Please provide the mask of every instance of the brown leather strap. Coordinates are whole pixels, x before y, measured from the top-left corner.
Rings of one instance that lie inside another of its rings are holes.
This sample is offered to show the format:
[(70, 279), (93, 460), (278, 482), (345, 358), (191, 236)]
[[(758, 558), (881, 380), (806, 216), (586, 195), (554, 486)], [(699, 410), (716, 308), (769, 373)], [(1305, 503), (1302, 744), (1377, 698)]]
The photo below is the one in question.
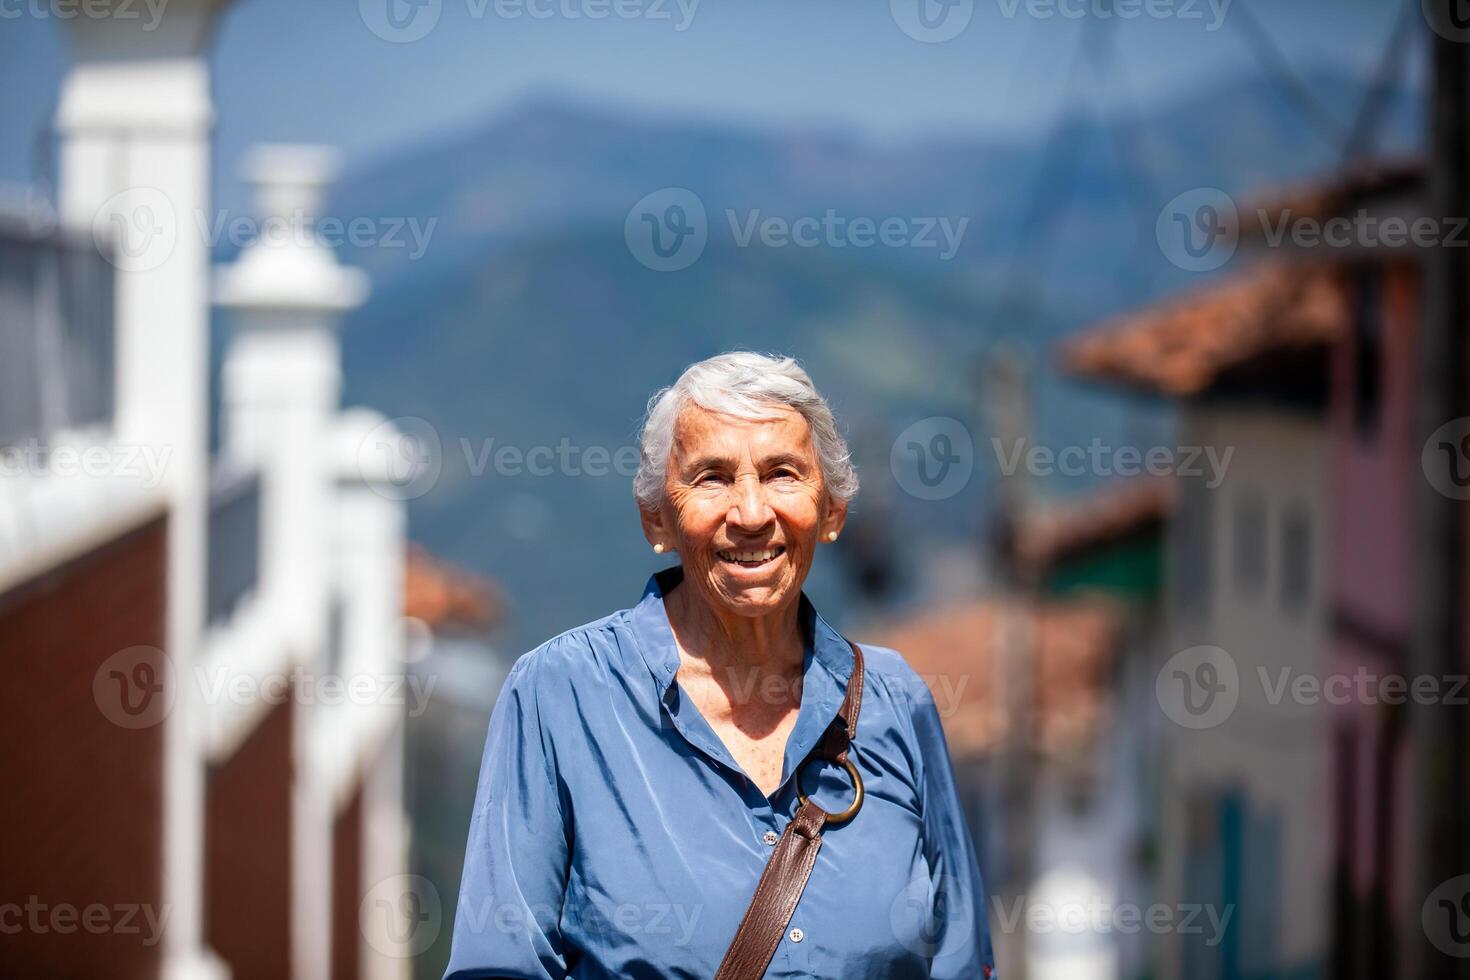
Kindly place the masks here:
[[(813, 802), (803, 802), (781, 836), (761, 876), (749, 906), (715, 976), (715, 980), (760, 980), (778, 947), (809, 878), (822, 842), (822, 831), (829, 818), (827, 812)], [(863, 655), (858, 645), (849, 641), (854, 653), (853, 669), (839, 714), (811, 754), (794, 773), (800, 790), (801, 770), (815, 758), (842, 764), (847, 763), (849, 747), (856, 734), (863, 692)], [(861, 783), (854, 787), (860, 807)]]
[(831, 725), (816, 748), (818, 757), (840, 764), (847, 760), (848, 747), (856, 734), (856, 727), (861, 708), (864, 682), (863, 657), (858, 645), (849, 640), (854, 652), (854, 665), (843, 702), (838, 713), (838, 720), (842, 723)]

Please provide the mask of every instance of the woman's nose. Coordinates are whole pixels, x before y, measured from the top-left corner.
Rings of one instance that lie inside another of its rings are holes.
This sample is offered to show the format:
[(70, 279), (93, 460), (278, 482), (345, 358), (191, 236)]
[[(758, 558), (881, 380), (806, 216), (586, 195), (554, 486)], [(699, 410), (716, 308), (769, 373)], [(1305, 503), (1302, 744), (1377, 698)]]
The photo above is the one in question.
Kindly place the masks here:
[(758, 479), (750, 478), (736, 481), (733, 487), (734, 498), (727, 516), (727, 523), (747, 531), (756, 531), (770, 523), (774, 516), (766, 498), (764, 488)]

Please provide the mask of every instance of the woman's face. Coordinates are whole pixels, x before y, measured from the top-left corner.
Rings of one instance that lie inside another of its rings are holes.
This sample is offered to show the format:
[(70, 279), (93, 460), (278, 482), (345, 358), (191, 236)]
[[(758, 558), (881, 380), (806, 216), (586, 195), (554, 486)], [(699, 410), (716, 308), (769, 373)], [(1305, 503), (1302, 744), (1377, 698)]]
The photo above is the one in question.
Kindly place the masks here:
[(828, 500), (809, 426), (796, 410), (785, 408), (780, 418), (767, 421), (744, 421), (691, 405), (682, 410), (676, 422), (665, 485), (665, 503), (658, 514), (643, 514), (649, 541), (678, 549), (686, 578), (715, 609), (746, 617), (760, 617), (780, 609), (797, 597), (811, 565), (817, 543), (832, 531), (841, 531), (846, 507)]

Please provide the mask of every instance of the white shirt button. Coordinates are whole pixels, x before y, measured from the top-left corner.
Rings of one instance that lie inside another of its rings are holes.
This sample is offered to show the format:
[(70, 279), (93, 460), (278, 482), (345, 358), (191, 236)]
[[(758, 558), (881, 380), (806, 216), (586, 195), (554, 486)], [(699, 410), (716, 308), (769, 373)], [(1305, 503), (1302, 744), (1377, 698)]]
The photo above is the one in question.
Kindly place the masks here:
[(794, 943), (799, 943), (803, 941), (805, 937), (803, 930), (798, 927), (792, 929), (789, 934), (790, 940)]
[(769, 830), (764, 833), (763, 838), (764, 843), (769, 846), (773, 846), (777, 844), (779, 840), (779, 835), (773, 831)]

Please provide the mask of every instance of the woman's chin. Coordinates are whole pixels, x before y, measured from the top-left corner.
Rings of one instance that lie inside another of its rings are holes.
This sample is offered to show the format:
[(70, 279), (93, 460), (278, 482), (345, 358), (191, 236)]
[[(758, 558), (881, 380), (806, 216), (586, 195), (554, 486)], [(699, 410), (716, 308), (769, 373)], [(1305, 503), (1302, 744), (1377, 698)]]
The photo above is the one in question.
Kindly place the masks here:
[(712, 591), (729, 611), (742, 616), (755, 617), (767, 614), (784, 606), (789, 590), (787, 578), (778, 572), (753, 574), (748, 568), (733, 572), (724, 568), (715, 570), (716, 588)]

